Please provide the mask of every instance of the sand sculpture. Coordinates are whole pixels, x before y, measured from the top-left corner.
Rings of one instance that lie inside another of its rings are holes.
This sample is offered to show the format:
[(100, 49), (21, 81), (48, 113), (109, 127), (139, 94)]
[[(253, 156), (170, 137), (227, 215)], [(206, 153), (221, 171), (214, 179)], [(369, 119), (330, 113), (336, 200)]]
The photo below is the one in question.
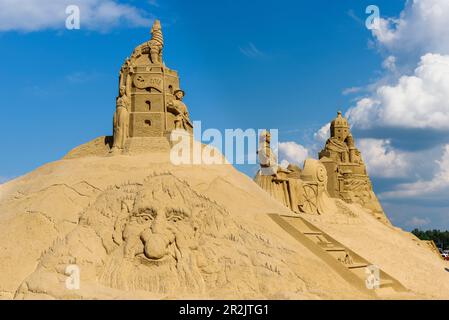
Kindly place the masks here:
[(270, 195), (295, 212), (300, 213), (318, 214), (331, 211), (334, 207), (333, 202), (329, 200), (327, 190), (327, 176), (325, 167), (317, 160), (309, 159), (305, 161), (303, 170), (296, 166), (291, 164), (285, 169), (278, 165), (276, 156), (270, 146), (270, 133), (265, 131), (261, 134), (260, 145), (258, 152), (258, 156), (261, 168), (256, 175), (255, 182), (263, 189), (267, 191)]
[[(151, 175), (141, 182), (110, 186), (82, 213), (78, 226), (62, 240), (56, 241), (42, 257), (35, 271), (24, 280), (15, 295), (16, 299), (43, 298), (77, 298), (90, 295), (89, 289), (99, 285), (113, 290), (151, 293), (155, 297), (178, 295), (202, 297), (215, 297), (219, 288), (222, 292), (228, 292), (230, 298), (245, 292), (255, 297), (268, 297), (281, 288), (285, 292), (304, 292), (303, 281), (297, 281), (295, 271), (284, 260), (293, 254), (282, 244), (274, 246), (268, 241), (269, 237), (239, 224), (224, 208), (207, 197), (196, 192), (185, 182), (169, 173)], [(75, 291), (63, 286), (67, 278), (66, 270), (67, 264), (76, 264), (82, 271), (82, 289)], [(97, 290), (96, 295), (102, 295), (101, 290)], [(246, 280), (242, 282), (242, 272)]]
[[(47, 164), (26, 175), (0, 185), (0, 299), (117, 299), (124, 298), (145, 299), (214, 298), (221, 299), (284, 298), (299, 299), (448, 298), (449, 278), (446, 262), (437, 257), (425, 244), (409, 233), (382, 222), (373, 215), (376, 201), (360, 153), (355, 149), (349, 127), (341, 115), (333, 122), (331, 136), (319, 160), (307, 159), (302, 169), (297, 166), (280, 167), (270, 145), (270, 133), (264, 132), (258, 152), (261, 168), (254, 181), (227, 164), (174, 165), (170, 160), (170, 144), (166, 136), (175, 129), (190, 135), (193, 130), (176, 71), (168, 69), (163, 62), (164, 41), (160, 21), (153, 24), (152, 39), (137, 47), (121, 68), (113, 125), (113, 137), (100, 137), (74, 149), (61, 160)], [(379, 266), (382, 277), (379, 287), (373, 290), (366, 287), (366, 269), (374, 263)], [(80, 287), (74, 288), (67, 285), (72, 266), (79, 270)]]
[(331, 122), (330, 135), (323, 150), (319, 154), (319, 163), (311, 159), (307, 159), (304, 164), (304, 170), (290, 164), (286, 170), (279, 166), (276, 158), (270, 147), (270, 133), (262, 133), (258, 154), (261, 168), (256, 176), (255, 181), (273, 197), (295, 212), (312, 213), (321, 213), (335, 208), (332, 201), (329, 201), (329, 197), (341, 199), (348, 203), (357, 203), (370, 210), (375, 217), (385, 223), (390, 224), (373, 190), (372, 185), (360, 152), (355, 146), (354, 139), (350, 131), (350, 127), (347, 121), (339, 111), (337, 117)]
[(356, 148), (354, 139), (347, 119), (342, 116), (340, 111), (337, 116), (331, 123), (330, 128), (330, 137), (327, 141), (324, 148), (319, 154), (319, 158), (325, 167), (327, 172), (327, 189), (331, 197), (339, 198), (348, 203), (357, 203), (361, 205), (372, 212), (374, 216), (385, 223), (390, 224), (373, 190), (371, 181), (367, 173), (366, 167), (363, 161), (360, 151)]
[(117, 99), (117, 105), (113, 123), (113, 151), (126, 150), (126, 143), (128, 139), (148, 137), (167, 137), (173, 129), (181, 129), (191, 133), (193, 129), (193, 125), (190, 119), (187, 107), (183, 101), (185, 93), (181, 88), (178, 73), (165, 66), (162, 55), (164, 43), (160, 21), (156, 20), (151, 30), (152, 39), (136, 47), (130, 58), (127, 58), (121, 69), (119, 79), (119, 95)]

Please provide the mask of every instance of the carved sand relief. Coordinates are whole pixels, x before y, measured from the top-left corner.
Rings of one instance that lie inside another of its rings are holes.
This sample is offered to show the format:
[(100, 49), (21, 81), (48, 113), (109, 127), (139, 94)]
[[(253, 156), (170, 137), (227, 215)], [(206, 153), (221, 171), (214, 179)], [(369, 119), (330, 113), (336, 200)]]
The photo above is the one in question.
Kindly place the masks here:
[[(96, 281), (108, 288), (129, 291), (139, 290), (164, 295), (184, 293), (188, 294), (209, 295), (219, 288), (238, 292), (251, 292), (263, 296), (265, 284), (282, 282), (285, 290), (302, 291), (304, 287), (286, 261), (288, 256), (294, 255), (294, 250), (279, 244), (274, 235), (249, 226), (239, 225), (224, 207), (197, 193), (185, 182), (168, 173), (152, 175), (140, 183), (127, 183), (112, 186), (103, 191), (97, 198), (82, 214), (78, 226), (64, 239), (58, 240), (42, 258), (34, 273), (27, 278), (17, 293), (17, 298), (32, 294), (45, 293), (53, 297), (62, 297), (71, 293), (64, 289), (65, 265), (74, 264), (79, 265), (82, 275), (81, 284)], [(48, 290), (48, 284), (59, 290)]]

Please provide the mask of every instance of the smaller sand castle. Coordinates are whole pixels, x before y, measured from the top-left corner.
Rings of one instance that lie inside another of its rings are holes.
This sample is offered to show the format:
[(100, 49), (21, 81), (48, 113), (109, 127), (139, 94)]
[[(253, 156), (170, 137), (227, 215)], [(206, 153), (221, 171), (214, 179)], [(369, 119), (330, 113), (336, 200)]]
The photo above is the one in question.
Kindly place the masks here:
[(357, 148), (347, 120), (339, 111), (337, 117), (331, 122), (330, 129), (330, 137), (327, 141), (324, 148), (319, 154), (319, 158), (326, 168), (328, 178), (327, 187), (330, 197), (339, 198), (348, 203), (359, 203), (363, 207), (371, 211), (374, 216), (385, 223), (390, 224), (373, 190), (372, 184), (367, 172), (361, 153)]
[(338, 112), (337, 118), (331, 122), (330, 131), (330, 137), (327, 141), (324, 148), (319, 154), (319, 160), (306, 159), (303, 169), (291, 164), (285, 169), (279, 166), (276, 158), (270, 146), (270, 133), (264, 132), (261, 136), (261, 141), (258, 153), (261, 168), (257, 174), (255, 180), (260, 186), (275, 198), (293, 211), (299, 213), (320, 214), (334, 211), (333, 202), (329, 201), (329, 197), (341, 199), (348, 203), (357, 203), (371, 212), (378, 219), (385, 223), (390, 224), (373, 190), (372, 185), (360, 152), (355, 146), (354, 140), (347, 120)]

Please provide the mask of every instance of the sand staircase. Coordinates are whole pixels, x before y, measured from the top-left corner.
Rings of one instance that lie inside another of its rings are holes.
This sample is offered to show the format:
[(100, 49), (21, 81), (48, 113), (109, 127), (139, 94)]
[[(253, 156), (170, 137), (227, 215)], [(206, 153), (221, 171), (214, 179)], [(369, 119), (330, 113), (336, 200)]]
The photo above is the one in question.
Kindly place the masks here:
[(367, 270), (374, 265), (350, 249), (346, 247), (311, 223), (298, 216), (291, 216), (275, 214), (268, 214), (272, 219), (295, 239), (310, 250), (320, 258), (343, 278), (359, 290), (374, 296), (381, 296), (384, 294), (406, 293), (408, 290), (397, 280), (382, 270), (378, 270), (379, 274), (380, 284), (377, 288), (369, 289), (366, 282), (369, 274)]

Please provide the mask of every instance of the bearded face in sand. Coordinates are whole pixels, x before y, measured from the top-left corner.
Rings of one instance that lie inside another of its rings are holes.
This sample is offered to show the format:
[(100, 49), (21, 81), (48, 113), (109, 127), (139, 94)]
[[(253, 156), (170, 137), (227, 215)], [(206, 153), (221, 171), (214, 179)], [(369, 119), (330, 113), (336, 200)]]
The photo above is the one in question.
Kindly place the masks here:
[(199, 247), (204, 234), (214, 232), (209, 229), (214, 226), (216, 232), (218, 227), (223, 223), (225, 213), (212, 203), (196, 194), (176, 181), (155, 179), (155, 183), (136, 194), (133, 206), (127, 218), (123, 220), (123, 225), (118, 227), (119, 233), (116, 237), (120, 245), (111, 255), (101, 276), (101, 280), (105, 285), (119, 289), (132, 290), (143, 290), (160, 293), (168, 293), (186, 289), (197, 292), (204, 290), (204, 282), (198, 262), (204, 257)]
[(183, 236), (186, 233), (193, 235), (194, 233), (192, 226), (191, 212), (187, 212), (185, 208), (173, 208), (160, 203), (160, 201), (146, 203), (144, 202), (138, 204), (130, 218), (129, 222), (126, 226), (123, 233), (123, 238), (126, 244), (125, 249), (125, 257), (131, 258), (138, 256), (145, 262), (161, 263), (165, 260), (172, 258), (176, 260), (180, 258), (180, 254), (176, 240)]
[[(213, 296), (218, 289), (221, 296), (235, 297), (242, 292), (263, 296), (269, 288), (279, 286), (281, 281), (283, 291), (288, 290), (295, 292), (302, 289), (292, 280), (296, 277), (285, 264), (280, 252), (284, 255), (290, 251), (278, 245), (264, 233), (237, 223), (223, 207), (194, 191), (189, 185), (170, 174), (160, 174), (146, 179), (141, 183), (127, 183), (111, 186), (105, 190), (83, 212), (77, 227), (62, 240), (57, 242), (42, 256), (39, 266), (23, 283), (17, 293), (17, 298), (36, 297), (70, 298), (75, 297), (101, 297), (104, 292), (106, 298), (130, 294), (152, 298), (179, 297), (200, 297)], [(65, 283), (67, 276), (64, 271), (68, 264), (74, 264), (80, 268), (81, 280), (81, 290), (76, 291), (66, 290)]]

